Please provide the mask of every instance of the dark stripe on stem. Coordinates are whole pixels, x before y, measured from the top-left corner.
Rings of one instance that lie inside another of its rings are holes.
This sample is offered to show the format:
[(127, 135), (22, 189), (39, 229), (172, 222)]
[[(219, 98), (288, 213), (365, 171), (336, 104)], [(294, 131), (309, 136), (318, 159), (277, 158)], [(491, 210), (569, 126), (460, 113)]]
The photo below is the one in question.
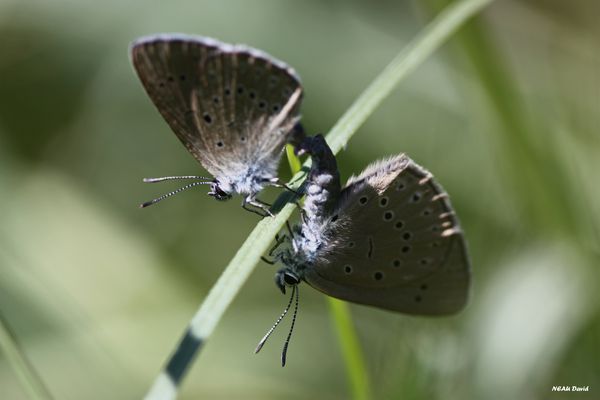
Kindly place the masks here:
[(171, 356), (166, 368), (166, 372), (176, 385), (178, 385), (184, 376), (188, 368), (204, 343), (201, 339), (194, 336), (189, 328), (179, 344), (175, 353)]

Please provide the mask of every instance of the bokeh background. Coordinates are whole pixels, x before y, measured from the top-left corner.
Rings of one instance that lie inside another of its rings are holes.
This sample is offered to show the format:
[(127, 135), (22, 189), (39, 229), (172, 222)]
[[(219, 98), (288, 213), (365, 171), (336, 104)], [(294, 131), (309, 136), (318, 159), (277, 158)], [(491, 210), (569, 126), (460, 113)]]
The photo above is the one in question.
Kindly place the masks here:
[[(133, 1), (0, 1), (0, 312), (35, 370), (56, 399), (133, 399), (142, 397), (204, 296), (258, 220), (239, 207), (240, 199), (218, 204), (201, 188), (142, 211), (136, 205), (177, 186), (142, 184), (141, 177), (203, 173), (152, 106), (131, 68), (127, 45), (138, 36), (159, 32), (182, 32), (206, 35), (263, 49), (295, 67), (305, 83), (304, 123), (309, 133), (326, 132), (382, 68), (415, 36), (441, 5), (434, 1)], [(409, 317), (352, 305), (353, 320), (365, 355), (373, 399), (600, 399), (600, 314), (599, 310), (600, 142), (600, 8), (596, 1), (508, 0), (492, 5), (400, 85), (354, 137), (338, 159), (344, 179), (383, 155), (405, 152), (432, 171), (449, 192), (468, 237), (475, 283), (469, 307), (458, 316), (433, 319)], [(349, 399), (344, 365), (323, 295), (303, 285), (301, 309), (285, 369), (278, 365), (287, 323), (273, 336), (260, 355), (253, 355), (254, 346), (287, 302), (272, 283), (274, 267), (260, 264), (225, 316), (184, 383), (183, 399)], [(5, 354), (0, 353), (0, 399), (28, 399)], [(552, 393), (553, 385), (591, 386), (588, 393)], [(283, 162), (282, 176), (290, 176)]]

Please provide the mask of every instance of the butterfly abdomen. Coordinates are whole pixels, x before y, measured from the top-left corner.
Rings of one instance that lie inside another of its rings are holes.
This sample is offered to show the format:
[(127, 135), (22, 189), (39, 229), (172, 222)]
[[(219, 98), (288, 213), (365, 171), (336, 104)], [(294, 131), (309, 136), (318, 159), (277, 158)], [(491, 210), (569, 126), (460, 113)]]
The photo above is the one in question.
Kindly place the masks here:
[(335, 158), (331, 150), (322, 135), (315, 135), (317, 136), (305, 138), (299, 147), (299, 151), (310, 155), (312, 159), (312, 166), (308, 176), (305, 191), (306, 195), (304, 205), (305, 216), (308, 224), (314, 223), (320, 224), (330, 217), (339, 199), (341, 190), (340, 179)]

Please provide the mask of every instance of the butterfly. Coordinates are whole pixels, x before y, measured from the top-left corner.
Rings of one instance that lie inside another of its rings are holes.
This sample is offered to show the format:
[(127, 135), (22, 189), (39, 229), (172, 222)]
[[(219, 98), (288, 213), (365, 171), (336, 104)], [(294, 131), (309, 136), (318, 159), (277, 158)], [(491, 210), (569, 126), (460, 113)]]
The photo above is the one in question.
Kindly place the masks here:
[(291, 67), (261, 51), (241, 45), (230, 45), (210, 38), (177, 34), (141, 37), (131, 45), (131, 59), (135, 70), (151, 100), (184, 146), (213, 177), (175, 176), (143, 179), (151, 183), (179, 179), (193, 179), (193, 183), (141, 205), (145, 207), (192, 187), (205, 184), (211, 186), (208, 194), (218, 200), (227, 200), (237, 193), (244, 196), (242, 206), (250, 211), (269, 214), (268, 205), (255, 197), (266, 186), (286, 187), (277, 178), (278, 165), (285, 143), (297, 143), (304, 135), (299, 119), (299, 113), (303, 92), (299, 77)]
[[(299, 153), (309, 154), (312, 159), (312, 166), (307, 178), (302, 223), (291, 229), (289, 234), (280, 239), (269, 255), (284, 265), (275, 275), (275, 284), (285, 294), (286, 287), (292, 287), (290, 302), (279, 319), (259, 343), (258, 351), (290, 308), (293, 297), (297, 301), (291, 328), (296, 318), (298, 299), (298, 285), (303, 281), (327, 295), (352, 302), (408, 314), (423, 315), (442, 315), (456, 313), (464, 307), (467, 301), (470, 283), (470, 264), (464, 236), (446, 193), (429, 172), (403, 154), (398, 155), (373, 163), (357, 176), (351, 177), (345, 186), (341, 187), (335, 157), (322, 136), (306, 137), (298, 148)], [(291, 329), (282, 352), (282, 365), (285, 365), (286, 352), (291, 334)], [(290, 241), (290, 246), (280, 250), (280, 243)]]

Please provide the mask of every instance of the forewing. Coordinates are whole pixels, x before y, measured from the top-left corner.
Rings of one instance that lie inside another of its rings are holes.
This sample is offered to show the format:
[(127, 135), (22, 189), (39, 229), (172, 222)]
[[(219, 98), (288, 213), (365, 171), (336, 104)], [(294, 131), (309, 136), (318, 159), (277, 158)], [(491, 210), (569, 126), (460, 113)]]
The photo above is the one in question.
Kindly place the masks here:
[(404, 155), (400, 155), (367, 168), (363, 174), (350, 180), (344, 190), (331, 233), (337, 237), (336, 246), (315, 265), (306, 271), (305, 278), (309, 284), (329, 295), (346, 300), (410, 314), (439, 315), (458, 312), (467, 301), (470, 277), (470, 267), (464, 238), (446, 193), (434, 180), (431, 174)]
[(180, 140), (198, 161), (215, 176), (232, 173), (254, 164), (276, 164), (281, 150), (298, 118), (302, 92), (299, 78), (290, 67), (262, 52), (242, 46), (225, 44), (208, 38), (179, 35), (159, 35), (140, 39), (131, 46), (131, 54), (134, 67), (147, 93), (157, 108)]

